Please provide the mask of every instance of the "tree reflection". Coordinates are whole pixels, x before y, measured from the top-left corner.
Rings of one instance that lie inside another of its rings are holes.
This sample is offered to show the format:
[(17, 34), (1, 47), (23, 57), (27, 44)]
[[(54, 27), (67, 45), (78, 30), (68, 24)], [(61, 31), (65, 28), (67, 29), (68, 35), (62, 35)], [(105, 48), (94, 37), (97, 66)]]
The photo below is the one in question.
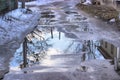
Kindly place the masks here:
[(98, 41), (88, 40), (84, 40), (82, 41), (72, 41), (67, 47), (64, 51), (64, 53), (67, 53), (72, 50), (72, 53), (79, 54), (81, 55), (81, 59), (80, 57), (81, 61), (89, 60), (94, 59), (100, 58), (99, 57), (100, 55), (98, 49), (97, 49), (99, 45), (100, 47), (100, 42)]
[[(39, 64), (42, 59), (44, 59), (45, 55), (47, 55), (48, 48), (52, 46), (51, 44), (48, 44), (50, 38), (45, 39), (44, 37), (46, 36), (42, 35), (45, 33), (43, 32), (47, 33), (51, 33), (51, 38), (53, 38), (53, 33), (54, 27), (43, 27), (41, 24), (39, 29), (39, 27), (38, 27), (32, 32), (28, 35), (27, 34), (28, 43), (27, 41), (28, 46), (28, 50), (27, 55), (28, 64), (32, 65), (35, 64)], [(39, 21), (42, 21), (42, 24), (45, 25), (49, 25), (50, 23), (51, 18), (54, 18), (48, 15), (52, 13), (50, 12), (45, 12), (42, 14), (41, 12), (41, 14), (45, 17), (49, 17), (47, 18), (43, 18)], [(47, 14), (45, 16), (44, 13), (45, 13)]]
[(49, 39), (45, 39), (44, 36), (43, 36), (38, 33), (42, 31), (37, 32), (39, 31), (37, 30), (35, 30), (35, 31), (31, 33), (26, 37), (30, 40), (27, 42), (28, 46), (28, 52), (27, 53), (28, 57), (27, 57), (29, 65), (30, 64), (34, 64), (38, 63), (36, 64), (40, 63), (40, 62), (44, 57), (44, 56), (48, 54), (46, 53), (49, 47), (53, 45), (49, 44), (48, 43)]
[(97, 48), (98, 45), (99, 47), (100, 42), (98, 41), (89, 40), (85, 40), (83, 44), (82, 50), (85, 52), (83, 54), (82, 57), (83, 60), (82, 61), (93, 59), (95, 59), (99, 57), (99, 54), (95, 51), (99, 50)]
[[(43, 36), (41, 31), (40, 30), (36, 30), (27, 35), (25, 39), (27, 39), (23, 42), (25, 43), (21, 45), (21, 46), (18, 50), (17, 52), (16, 50), (15, 57), (15, 64), (18, 63), (16, 64), (20, 64), (20, 68), (22, 68), (34, 65), (35, 64), (39, 64), (42, 59), (44, 59), (44, 58), (47, 54), (48, 48), (52, 46), (51, 44), (48, 44), (49, 40), (49, 38), (45, 39), (44, 37), (46, 36)], [(26, 44), (26, 48), (24, 45), (25, 44)], [(25, 53), (27, 54), (22, 54)]]

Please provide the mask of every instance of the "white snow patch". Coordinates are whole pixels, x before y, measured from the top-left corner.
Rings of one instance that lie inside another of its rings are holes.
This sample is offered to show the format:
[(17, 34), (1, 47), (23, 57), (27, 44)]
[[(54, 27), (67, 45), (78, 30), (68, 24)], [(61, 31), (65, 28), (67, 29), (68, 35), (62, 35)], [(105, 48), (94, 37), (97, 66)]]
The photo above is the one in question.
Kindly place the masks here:
[(61, 1), (65, 1), (63, 0), (36, 0), (38, 1), (26, 2), (26, 5), (39, 5), (37, 6), (41, 5), (44, 5), (50, 3)]
[(92, 4), (91, 0), (86, 0), (83, 4), (85, 5), (89, 5)]
[[(38, 20), (36, 19), (39, 19), (38, 13), (26, 13), (26, 9), (17, 9), (15, 10), (14, 10), (2, 16), (0, 16), (0, 36), (1, 34), (0, 39), (0, 45), (4, 45), (2, 44), (7, 43), (13, 40), (13, 39), (18, 40), (17, 42), (20, 42), (18, 41), (22, 39), (21, 35), (22, 36), (24, 36), (23, 33), (25, 33), (26, 30), (34, 27), (32, 26), (37, 24), (33, 24)], [(36, 20), (33, 20), (34, 19)]]
[(112, 19), (108, 22), (113, 23), (115, 22), (115, 18)]
[(18, 9), (13, 11), (12, 11), (7, 14), (7, 16), (10, 16), (15, 18), (21, 20), (25, 21), (27, 19), (28, 21), (28, 17), (29, 18), (33, 15), (31, 14), (24, 14), (26, 11), (26, 9)]

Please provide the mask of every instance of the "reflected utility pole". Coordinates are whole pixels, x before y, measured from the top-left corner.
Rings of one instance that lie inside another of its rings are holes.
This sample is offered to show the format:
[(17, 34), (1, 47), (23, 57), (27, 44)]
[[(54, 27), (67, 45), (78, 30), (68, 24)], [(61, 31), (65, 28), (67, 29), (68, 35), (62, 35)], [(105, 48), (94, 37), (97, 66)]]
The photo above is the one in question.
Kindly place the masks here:
[(53, 40), (53, 27), (51, 27), (51, 37)]
[(22, 0), (22, 8), (25, 8), (25, 0)]
[(59, 41), (61, 38), (61, 32), (59, 32)]
[(81, 60), (82, 62), (86, 60), (86, 53), (83, 53), (82, 58), (81, 56)]
[(27, 38), (25, 36), (23, 44), (23, 66), (24, 68), (27, 67)]

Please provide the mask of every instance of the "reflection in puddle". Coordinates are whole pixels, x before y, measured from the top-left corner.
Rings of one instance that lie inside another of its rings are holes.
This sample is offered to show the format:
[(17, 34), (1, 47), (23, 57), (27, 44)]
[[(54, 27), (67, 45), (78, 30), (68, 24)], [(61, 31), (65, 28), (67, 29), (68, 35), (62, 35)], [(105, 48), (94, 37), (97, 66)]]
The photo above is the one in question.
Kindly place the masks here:
[[(103, 57), (97, 49), (100, 44), (99, 41), (87, 40), (85, 40), (81, 41), (69, 38), (66, 37), (64, 33), (60, 32), (58, 32), (54, 27), (51, 35), (51, 28), (49, 28), (43, 27), (45, 28), (39, 28), (37, 29), (33, 32), (27, 35), (27, 62), (28, 66), (31, 66), (36, 64), (40, 64), (44, 66), (53, 66), (68, 65), (72, 65), (76, 60), (80, 62), (83, 61), (94, 59), (104, 59)], [(23, 63), (22, 52), (23, 54), (22, 48), (22, 44), (21, 47), (17, 50), (13, 59), (11, 63), (11, 67), (17, 67), (21, 64)]]
[(69, 14), (79, 14), (77, 12), (73, 11), (67, 11), (64, 13)]
[(112, 64), (114, 63), (114, 68), (117, 72), (117, 69), (119, 72), (120, 68), (120, 47), (117, 47), (110, 43), (106, 41), (101, 40), (101, 46), (98, 47), (99, 51), (101, 52), (104, 57), (104, 58), (108, 59), (112, 59), (113, 60), (109, 62)]
[(119, 47), (117, 47), (110, 43), (106, 41), (102, 40), (101, 41), (101, 46), (99, 46), (99, 50), (103, 55), (106, 59), (114, 59), (114, 58), (117, 54), (118, 52), (119, 54)]
[(40, 17), (42, 18), (54, 18), (56, 16), (54, 15), (45, 15), (45, 14)]
[(41, 18), (54, 18), (55, 17), (54, 12), (50, 11), (44, 11), (46, 12), (41, 12)]

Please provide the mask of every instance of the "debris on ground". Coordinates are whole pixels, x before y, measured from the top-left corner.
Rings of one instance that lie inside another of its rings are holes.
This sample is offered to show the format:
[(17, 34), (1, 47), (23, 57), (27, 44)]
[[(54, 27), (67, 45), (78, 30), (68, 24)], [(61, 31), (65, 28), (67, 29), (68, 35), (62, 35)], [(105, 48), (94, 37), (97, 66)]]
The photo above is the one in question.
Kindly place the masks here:
[(108, 7), (104, 5), (85, 5), (80, 3), (76, 5), (78, 8), (86, 12), (94, 15), (97, 16), (102, 19), (105, 20), (109, 21), (110, 20), (114, 18), (115, 18), (116, 22), (118, 20), (118, 16), (119, 14), (117, 10), (111, 7)]

